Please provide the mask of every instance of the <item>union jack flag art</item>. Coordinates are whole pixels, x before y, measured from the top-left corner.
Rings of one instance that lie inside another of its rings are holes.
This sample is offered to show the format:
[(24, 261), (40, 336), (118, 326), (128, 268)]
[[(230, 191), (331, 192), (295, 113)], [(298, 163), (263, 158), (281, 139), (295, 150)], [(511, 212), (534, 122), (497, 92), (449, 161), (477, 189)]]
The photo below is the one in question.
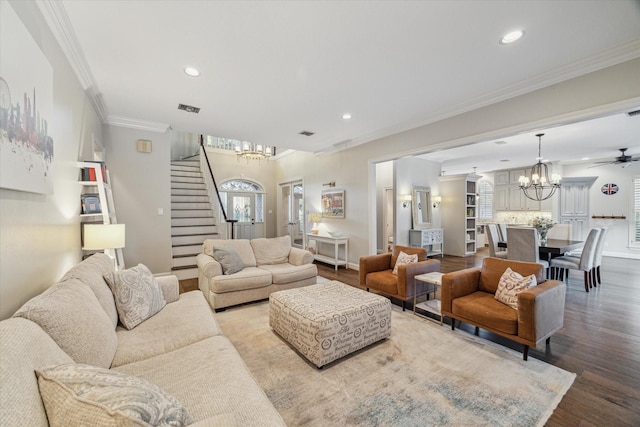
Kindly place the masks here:
[(617, 185), (612, 183), (607, 183), (609, 184), (604, 184), (601, 188), (602, 193), (606, 194), (607, 195), (612, 195), (617, 193), (618, 191), (618, 187)]

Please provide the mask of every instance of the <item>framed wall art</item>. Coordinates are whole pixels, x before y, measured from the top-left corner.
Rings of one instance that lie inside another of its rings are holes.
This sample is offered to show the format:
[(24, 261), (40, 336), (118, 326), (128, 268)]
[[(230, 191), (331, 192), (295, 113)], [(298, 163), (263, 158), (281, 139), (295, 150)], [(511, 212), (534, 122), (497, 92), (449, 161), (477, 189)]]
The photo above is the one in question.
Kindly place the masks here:
[(2, 57), (0, 64), (0, 188), (43, 194), (53, 194), (54, 141), (52, 135), (53, 103), (53, 68), (9, 3), (3, 5), (0, 17), (0, 50)]
[(321, 195), (322, 217), (331, 218), (345, 218), (345, 190), (323, 190)]

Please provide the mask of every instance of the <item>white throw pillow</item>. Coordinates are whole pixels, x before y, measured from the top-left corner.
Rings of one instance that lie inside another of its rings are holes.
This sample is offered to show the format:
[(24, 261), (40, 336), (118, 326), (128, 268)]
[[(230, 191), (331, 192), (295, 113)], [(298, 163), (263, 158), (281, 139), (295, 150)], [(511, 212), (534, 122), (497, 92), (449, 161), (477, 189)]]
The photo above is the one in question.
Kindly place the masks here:
[(113, 293), (120, 321), (126, 329), (132, 329), (161, 310), (166, 304), (161, 289), (150, 270), (141, 263), (137, 266), (126, 270), (107, 273), (104, 277)]
[(140, 378), (115, 371), (82, 364), (64, 364), (36, 370), (39, 388), (50, 426), (78, 426), (82, 425), (103, 426), (111, 425), (154, 426), (181, 426), (190, 424), (192, 420), (186, 410), (177, 399), (150, 382)]
[(397, 275), (399, 266), (417, 262), (418, 260), (418, 256), (417, 254), (409, 255), (402, 251), (400, 251), (399, 255), (398, 255), (396, 263), (393, 269), (392, 273)]
[(534, 274), (524, 277), (518, 273), (513, 271), (508, 267), (501, 277), (495, 295), (494, 294), (495, 299), (511, 307), (516, 310), (518, 309), (517, 299), (519, 293), (529, 288), (537, 285), (536, 277)]

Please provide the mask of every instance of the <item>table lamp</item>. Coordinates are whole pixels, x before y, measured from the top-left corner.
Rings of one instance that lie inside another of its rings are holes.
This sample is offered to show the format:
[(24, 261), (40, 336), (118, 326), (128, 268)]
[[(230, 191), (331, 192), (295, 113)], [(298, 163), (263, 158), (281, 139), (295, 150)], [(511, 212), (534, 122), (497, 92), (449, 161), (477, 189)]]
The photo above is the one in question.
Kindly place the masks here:
[(321, 222), (321, 213), (315, 213), (315, 212), (309, 214), (309, 220), (312, 224), (313, 222), (313, 227), (311, 230), (311, 234), (317, 234), (319, 233), (319, 229), (317, 227), (317, 223)]
[(116, 262), (115, 249), (126, 247), (125, 246), (125, 224), (84, 224), (83, 231), (83, 250), (104, 250), (104, 253), (108, 255)]

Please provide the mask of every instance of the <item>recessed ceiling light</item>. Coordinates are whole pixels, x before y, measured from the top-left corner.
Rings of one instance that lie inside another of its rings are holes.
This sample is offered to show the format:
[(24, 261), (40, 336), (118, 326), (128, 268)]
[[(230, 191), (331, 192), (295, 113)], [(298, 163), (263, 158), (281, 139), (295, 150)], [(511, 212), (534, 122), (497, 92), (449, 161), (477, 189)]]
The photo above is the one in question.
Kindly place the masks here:
[(342, 115), (342, 117), (344, 120), (348, 120), (352, 118), (351, 114), (350, 113), (346, 113)]
[(515, 42), (522, 38), (524, 35), (524, 31), (520, 30), (516, 30), (508, 33), (501, 38), (500, 43), (501, 44), (510, 44)]
[(583, 161), (590, 160), (590, 157), (583, 157), (581, 160)]
[(502, 145), (507, 144), (507, 141), (501, 140), (497, 141), (494, 141), (494, 143), (498, 145)]
[(198, 77), (200, 74), (200, 72), (196, 69), (192, 67), (186, 67), (184, 70), (184, 72), (188, 75), (192, 77)]

